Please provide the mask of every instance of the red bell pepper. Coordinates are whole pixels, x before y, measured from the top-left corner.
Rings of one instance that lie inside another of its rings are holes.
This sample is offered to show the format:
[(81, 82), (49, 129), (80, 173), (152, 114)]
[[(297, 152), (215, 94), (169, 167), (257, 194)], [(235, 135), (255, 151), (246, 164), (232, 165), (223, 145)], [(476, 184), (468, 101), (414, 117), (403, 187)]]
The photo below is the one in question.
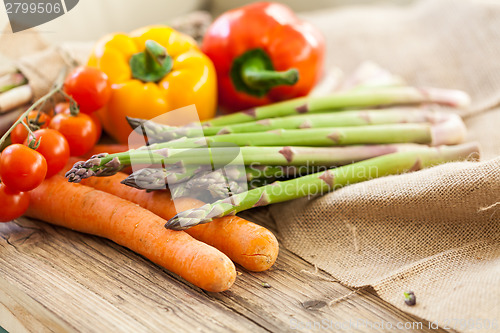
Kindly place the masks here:
[(202, 50), (213, 60), (217, 73), (218, 81), (219, 103), (225, 112), (240, 110), (306, 95), (319, 79), (322, 72), (325, 48), (323, 36), (314, 26), (298, 19), (288, 7), (278, 3), (258, 2), (224, 13), (216, 19), (208, 29), (202, 44)]

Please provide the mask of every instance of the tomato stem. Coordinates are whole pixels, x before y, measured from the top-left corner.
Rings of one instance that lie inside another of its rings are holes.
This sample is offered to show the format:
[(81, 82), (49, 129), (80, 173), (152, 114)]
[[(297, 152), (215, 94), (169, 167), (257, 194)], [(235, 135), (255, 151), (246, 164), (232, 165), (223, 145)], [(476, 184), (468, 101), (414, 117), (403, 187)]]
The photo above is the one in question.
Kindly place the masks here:
[[(40, 140), (37, 140), (36, 136), (34, 134), (29, 125), (25, 124), (27, 123), (23, 121), (21, 121), (21, 124), (25, 127), (28, 132), (27, 138), (28, 140), (28, 147), (34, 150), (35, 150), (39, 147), (40, 143)], [(38, 113), (37, 116), (38, 118)]]
[(73, 116), (77, 116), (79, 113), (79, 107), (77, 102), (73, 99), (71, 95), (70, 95), (63, 91), (65, 90), (59, 90), (59, 91), (70, 103), (70, 114)]
[[(32, 104), (14, 123), (0, 139), (0, 148), (16, 126), (22, 122), (26, 127), (27, 124), (23, 122), (24, 118), (28, 119), (28, 114), (39, 106), (42, 105), (55, 94), (60, 93), (71, 102), (77, 104), (72, 97), (65, 93), (62, 89), (63, 84), (63, 80), (59, 80), (55, 81), (58, 82), (55, 87), (46, 94)], [(28, 133), (33, 133), (27, 126)], [(61, 72), (61, 77), (65, 77), (63, 75), (64, 71)]]
[(17, 125), (22, 122), (23, 118), (27, 117), (28, 113), (32, 111), (44, 101), (51, 96), (56, 93), (60, 90), (60, 87), (57, 87), (53, 89), (48, 93), (39, 99), (39, 100), (32, 104), (32, 106), (25, 111), (19, 118), (9, 129), (2, 137), (0, 140), (0, 146), (3, 146), (2, 145), (6, 139)]
[(21, 123), (27, 130), (29, 135), (31, 133), (31, 129), (30, 129), (29, 125), (25, 124), (27, 123), (23, 121), (21, 121)]
[[(39, 106), (43, 106), (38, 110), (36, 121), (38, 121), (40, 113), (42, 108), (48, 100), (52, 99), (55, 94), (59, 93), (65, 98), (70, 101), (70, 111), (72, 115), (77, 115), (79, 111), (78, 105), (75, 100), (62, 89), (64, 82), (64, 78), (66, 74), (66, 68), (62, 69), (56, 81), (54, 88), (32, 104), (14, 123), (0, 139), (0, 147), (1, 147), (10, 134), (17, 125), (21, 123), (27, 128), (28, 132), (28, 139), (30, 134), (34, 137), (33, 133), (27, 124), (23, 121), (25, 117), (29, 123), (28, 114)], [(39, 141), (35, 148), (39, 146)]]

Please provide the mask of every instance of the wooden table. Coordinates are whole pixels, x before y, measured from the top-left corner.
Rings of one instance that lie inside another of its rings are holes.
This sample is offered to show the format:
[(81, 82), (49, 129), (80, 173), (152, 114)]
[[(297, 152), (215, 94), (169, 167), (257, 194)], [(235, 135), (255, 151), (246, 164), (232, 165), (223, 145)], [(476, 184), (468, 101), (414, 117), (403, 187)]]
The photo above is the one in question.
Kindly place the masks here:
[[(110, 241), (24, 218), (0, 226), (0, 325), (11, 333), (32, 332), (65, 332), (69, 331), (100, 332), (275, 332), (291, 331), (298, 332), (329, 330), (352, 332), (364, 332), (389, 331), (378, 326), (412, 322), (414, 332), (430, 332), (426, 322), (400, 311), (379, 298), (371, 290), (362, 290), (331, 306), (327, 303), (353, 291), (335, 281), (326, 273), (319, 271), (317, 277), (303, 271), (315, 272), (313, 266), (282, 247), (276, 264), (269, 272), (253, 273), (237, 267), (238, 279), (229, 291), (218, 293), (205, 292), (136, 254)], [(272, 229), (264, 210), (251, 213), (252, 219)], [(431, 330), (438, 333), (444, 330)]]

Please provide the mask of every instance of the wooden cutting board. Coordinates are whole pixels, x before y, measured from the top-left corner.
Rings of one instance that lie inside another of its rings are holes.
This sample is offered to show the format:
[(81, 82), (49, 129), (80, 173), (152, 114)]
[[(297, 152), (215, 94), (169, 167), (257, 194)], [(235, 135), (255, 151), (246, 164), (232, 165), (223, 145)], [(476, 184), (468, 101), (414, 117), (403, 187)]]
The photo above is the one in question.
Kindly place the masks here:
[[(25, 218), (13, 222), (0, 224), (0, 325), (11, 333), (28, 332), (213, 332), (257, 332), (308, 331), (307, 326), (322, 323), (328, 325), (363, 320), (367, 323), (390, 322), (394, 326), (399, 322), (421, 322), (420, 320), (399, 310), (384, 302), (369, 290), (362, 290), (330, 307), (328, 302), (353, 291), (334, 281), (332, 277), (320, 271), (315, 276), (305, 272), (314, 272), (314, 267), (282, 247), (276, 264), (269, 272), (251, 273), (238, 266), (238, 279), (230, 290), (220, 293), (205, 292), (138, 255), (110, 241)], [(265, 210), (250, 213), (249, 219), (267, 223)], [(374, 332), (373, 327), (360, 325), (357, 331)]]

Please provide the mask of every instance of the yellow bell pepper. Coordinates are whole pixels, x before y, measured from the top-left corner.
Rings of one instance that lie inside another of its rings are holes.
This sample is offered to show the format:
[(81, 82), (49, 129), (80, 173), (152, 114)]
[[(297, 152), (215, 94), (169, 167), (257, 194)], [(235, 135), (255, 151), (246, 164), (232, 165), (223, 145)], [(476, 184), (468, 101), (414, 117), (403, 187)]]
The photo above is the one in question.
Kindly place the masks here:
[[(88, 65), (96, 67), (106, 73), (112, 85), (112, 94), (109, 102), (105, 107), (98, 111), (104, 130), (120, 142), (127, 143), (131, 129), (126, 120), (125, 116), (148, 119), (154, 118), (172, 110), (195, 104), (200, 120), (210, 119), (215, 115), (217, 103), (217, 87), (215, 69), (210, 59), (200, 51), (193, 39), (167, 26), (152, 26), (139, 29), (128, 35), (119, 33), (106, 36), (97, 43), (89, 59)], [(184, 123), (184, 119), (176, 119), (176, 123), (171, 125), (179, 125)]]

